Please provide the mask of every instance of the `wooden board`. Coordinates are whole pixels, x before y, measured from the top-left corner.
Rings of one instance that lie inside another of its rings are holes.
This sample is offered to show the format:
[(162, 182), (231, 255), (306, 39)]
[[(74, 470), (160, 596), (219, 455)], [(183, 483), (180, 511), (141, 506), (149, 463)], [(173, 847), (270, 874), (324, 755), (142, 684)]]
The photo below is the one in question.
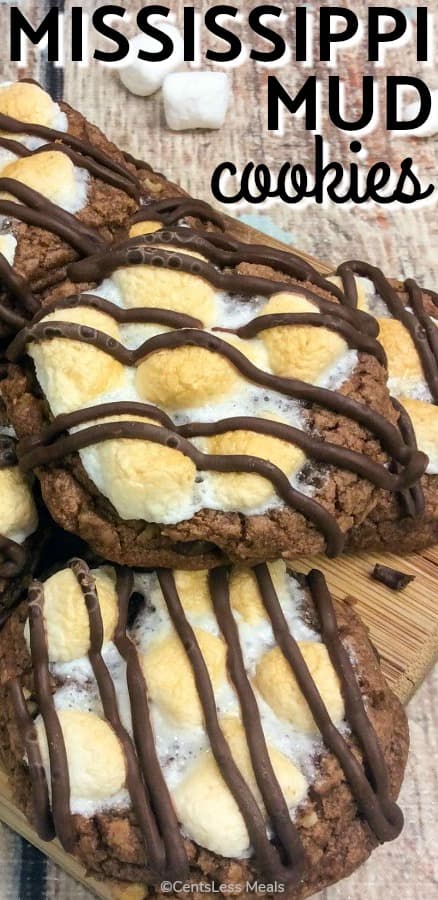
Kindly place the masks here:
[[(438, 610), (437, 595), (438, 573), (438, 546), (421, 553), (399, 558), (391, 554), (362, 554), (330, 560), (323, 557), (302, 558), (294, 561), (293, 566), (297, 571), (308, 572), (311, 567), (319, 567), (324, 573), (333, 596), (338, 599), (352, 598), (355, 608), (369, 629), (370, 637), (381, 657), (384, 674), (397, 694), (404, 703), (408, 702), (438, 657)], [(48, 844), (40, 840), (23, 815), (14, 804), (6, 775), (0, 771), (0, 820), (29, 841), (101, 900), (143, 900), (146, 891), (142, 885), (128, 885), (107, 881), (103, 882), (87, 875), (83, 867), (72, 857), (65, 853), (57, 841)], [(397, 593), (370, 578), (370, 573), (377, 561), (415, 576), (415, 580), (402, 592)], [(229, 232), (238, 239), (250, 243), (260, 242), (277, 248), (292, 250), (276, 239), (269, 237), (234, 219), (227, 217)], [(330, 272), (330, 267), (308, 255), (299, 253), (302, 258), (312, 263), (323, 273)]]

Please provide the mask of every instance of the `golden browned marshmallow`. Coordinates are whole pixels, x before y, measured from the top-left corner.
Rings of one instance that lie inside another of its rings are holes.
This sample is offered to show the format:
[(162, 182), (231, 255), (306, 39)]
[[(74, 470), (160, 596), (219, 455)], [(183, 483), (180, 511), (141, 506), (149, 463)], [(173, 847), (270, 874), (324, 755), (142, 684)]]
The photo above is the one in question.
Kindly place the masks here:
[[(85, 656), (90, 648), (90, 637), (89, 618), (83, 594), (76, 577), (69, 567), (59, 571), (44, 582), (44, 601), (43, 610), (49, 659), (53, 663), (65, 663)], [(104, 643), (112, 639), (118, 619), (118, 604), (115, 586), (115, 571), (109, 567), (92, 570), (91, 574), (94, 578), (102, 618)], [(25, 635), (28, 642), (29, 628), (26, 622)]]
[[(357, 294), (357, 308), (362, 311), (372, 313), (372, 310), (368, 302), (364, 280), (360, 278), (354, 277)], [(337, 276), (331, 276), (326, 279), (336, 286), (343, 290), (343, 283), (341, 277)]]
[[(94, 449), (99, 465), (99, 488), (110, 500), (121, 517), (127, 519), (143, 519), (147, 521), (161, 521), (174, 509), (176, 518), (180, 508), (190, 500), (196, 476), (196, 467), (190, 458), (176, 449), (146, 440), (127, 438), (116, 438), (97, 444)], [(125, 415), (106, 418), (98, 422), (124, 421), (136, 421), (157, 426), (157, 421), (141, 417)]]
[[(179, 725), (185, 727), (197, 726), (203, 724), (203, 713), (191, 666), (184, 647), (176, 634), (172, 634), (155, 642), (141, 659), (149, 696), (165, 715)], [(198, 642), (214, 688), (218, 688), (226, 681), (226, 650), (223, 640), (201, 629), (194, 629)]]
[(194, 571), (174, 570), (174, 579), (181, 603), (186, 613), (199, 616), (212, 614), (213, 610), (208, 578), (208, 572), (205, 570)]
[(395, 319), (387, 318), (378, 319), (379, 329), (378, 339), (383, 346), (387, 356), (389, 377), (403, 380), (407, 379), (412, 380), (424, 381), (424, 375), (420, 359), (413, 341), (408, 331), (402, 323)]
[[(74, 164), (65, 153), (57, 151), (47, 151), (20, 158), (4, 167), (1, 172), (1, 177), (14, 179), (38, 192), (52, 202), (63, 207), (69, 207), (74, 203), (77, 187)], [(3, 197), (10, 196), (3, 193)]]
[(231, 392), (238, 382), (238, 373), (235, 367), (224, 357), (218, 353), (197, 346), (185, 346), (167, 350), (161, 350), (150, 355), (139, 365), (136, 378), (137, 388), (143, 399), (171, 410), (200, 406), (210, 401), (214, 401)]
[[(122, 379), (125, 368), (109, 354), (87, 343), (61, 338), (55, 338), (29, 345), (28, 352), (35, 362), (38, 380), (43, 389), (52, 410), (55, 415), (81, 408), (103, 392), (115, 387)], [(94, 328), (115, 339), (120, 340), (119, 330), (115, 321), (109, 316), (99, 311), (84, 307), (62, 309), (51, 313), (44, 318), (43, 322), (56, 321), (76, 323)]]
[[(215, 291), (210, 283), (197, 275), (178, 270), (162, 267), (143, 265), (128, 267), (121, 267), (114, 272), (112, 277), (122, 296), (125, 307), (156, 307), (191, 315), (200, 319), (205, 327), (209, 326), (214, 318), (215, 306)], [(183, 249), (183, 255), (201, 257), (191, 251)], [(179, 250), (168, 245), (161, 248), (167, 251)], [(159, 245), (150, 248), (159, 251)]]
[[(114, 795), (124, 787), (126, 776), (126, 762), (120, 743), (109, 724), (94, 713), (67, 709), (57, 711), (65, 744), (69, 774), (70, 798), (71, 803), (83, 800), (102, 801)], [(40, 718), (36, 723), (38, 737), (43, 763), (48, 772), (50, 767), (47, 738), (43, 722)]]
[(160, 230), (163, 226), (160, 221), (145, 220), (141, 220), (141, 221), (134, 223), (131, 227), (129, 231), (129, 237), (131, 238), (147, 234), (154, 233)]
[(49, 95), (38, 85), (22, 82), (0, 86), (0, 113), (26, 123), (32, 123), (45, 126), (50, 126), (57, 111), (57, 107)]
[(406, 397), (399, 397), (400, 401), (410, 417), (415, 433), (418, 449), (426, 453), (429, 458), (429, 464), (426, 472), (432, 474), (438, 474), (438, 406), (434, 404)]
[[(254, 456), (274, 464), (289, 478), (302, 467), (305, 457), (302, 451), (291, 443), (269, 435), (242, 430), (215, 435), (207, 440), (208, 452), (213, 454)], [(251, 473), (231, 472), (229, 473), (211, 473), (211, 483), (224, 509), (243, 509), (253, 508), (276, 496), (275, 488), (269, 480), (257, 474)]]
[[(257, 687), (265, 700), (271, 707), (279, 718), (289, 721), (296, 729), (308, 733), (317, 732), (317, 727), (307, 703), (300, 689), (290, 666), (279, 648), (275, 647), (264, 655), (257, 665), (255, 679)], [(338, 723), (344, 718), (344, 705), (338, 677), (333, 667), (325, 644), (301, 640), (298, 644), (311, 675), (314, 680), (333, 722)]]
[[(224, 780), (212, 754), (209, 750), (203, 754), (190, 770), (188, 775), (177, 787), (173, 796), (178, 817), (185, 832), (200, 845), (223, 856), (239, 857), (248, 850), (250, 842), (246, 827), (238, 806)], [(238, 719), (230, 717), (222, 719), (220, 723), (235, 762), (262, 810), (263, 805), (251, 762), (244, 729)], [(294, 806), (302, 800), (306, 792), (307, 784), (303, 775), (284, 755), (273, 747), (268, 747), (269, 755), (277, 778), (284, 794), (288, 806)]]
[[(229, 582), (230, 602), (233, 609), (240, 614), (244, 621), (252, 625), (263, 619), (267, 619), (267, 614), (263, 604), (256, 577), (253, 570), (243, 566), (236, 565), (232, 568)], [(284, 593), (286, 574), (286, 565), (281, 559), (267, 564), (276, 591), (280, 599)]]
[(38, 517), (33, 497), (26, 479), (18, 467), (19, 466), (0, 468), (0, 534), (20, 543), (29, 535), (35, 531), (38, 523)]
[[(330, 366), (335, 364), (348, 350), (348, 346), (342, 337), (334, 331), (313, 325), (283, 325), (273, 328), (267, 329), (260, 334), (267, 348), (271, 367), (275, 374), (288, 377), (295, 377), (307, 382), (315, 382)], [(261, 311), (260, 315), (307, 312), (319, 313), (318, 307), (301, 295), (283, 292), (271, 297), (267, 304)]]

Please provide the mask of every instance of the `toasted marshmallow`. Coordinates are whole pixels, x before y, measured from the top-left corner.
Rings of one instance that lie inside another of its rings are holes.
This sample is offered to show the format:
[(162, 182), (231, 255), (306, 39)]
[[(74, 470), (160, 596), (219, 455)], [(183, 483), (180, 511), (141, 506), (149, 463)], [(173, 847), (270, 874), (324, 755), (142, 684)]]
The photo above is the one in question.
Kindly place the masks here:
[(28, 482), (17, 466), (0, 468), (0, 534), (14, 541), (21, 543), (31, 534), (35, 531), (38, 523), (38, 517), (36, 508)]
[[(37, 85), (23, 82), (0, 84), (0, 113), (28, 124), (36, 124), (65, 131), (67, 127), (67, 118), (60, 110), (58, 104), (54, 102), (47, 92)], [(20, 135), (13, 134), (9, 135), (15, 140), (20, 139)]]
[(175, 410), (199, 406), (230, 393), (238, 382), (239, 376), (236, 368), (221, 354), (196, 346), (184, 346), (166, 350), (161, 350), (148, 356), (138, 367), (136, 383), (138, 391), (142, 399), (170, 410)]
[(208, 572), (205, 570), (194, 571), (174, 570), (174, 577), (176, 586), (180, 600), (185, 612), (196, 616), (211, 615), (213, 612), (213, 608), (209, 586)]
[[(348, 346), (342, 337), (333, 330), (313, 325), (285, 325), (267, 329), (260, 334), (267, 348), (271, 367), (275, 374), (286, 377), (294, 377), (307, 382), (318, 382), (319, 378), (332, 366), (336, 364), (348, 351)], [(283, 313), (319, 313), (318, 307), (301, 295), (283, 292), (271, 297), (267, 304), (261, 311), (260, 315)]]
[[(65, 709), (57, 711), (65, 744), (69, 773), (70, 799), (71, 804), (84, 800), (101, 801), (111, 797), (123, 788), (126, 778), (126, 762), (120, 743), (109, 724), (94, 713)], [(46, 732), (41, 717), (35, 722), (43, 764), (47, 773), (51, 772)]]
[[(87, 404), (100, 394), (117, 385), (123, 377), (124, 367), (109, 354), (90, 344), (63, 338), (53, 338), (29, 345), (28, 352), (34, 361), (38, 380), (44, 391), (54, 415), (78, 409)], [(120, 339), (119, 329), (115, 321), (108, 315), (88, 307), (79, 307), (68, 309), (60, 309), (49, 314), (41, 321), (46, 322), (55, 321), (75, 323), (99, 330), (112, 338)]]
[[(263, 697), (279, 718), (287, 720), (298, 730), (307, 733), (314, 733), (318, 730), (306, 700), (299, 688), (291, 667), (283, 655), (278, 646), (264, 654), (257, 666), (255, 680), (258, 689)], [(339, 724), (344, 716), (344, 705), (338, 677), (332, 665), (326, 646), (322, 643), (307, 641), (299, 641), (299, 647), (312, 677), (320, 693), (331, 719), (335, 724)]]
[[(252, 625), (268, 617), (263, 603), (256, 577), (253, 570), (243, 566), (236, 565), (232, 569), (229, 582), (230, 600), (233, 610), (239, 614), (245, 622)], [(267, 564), (277, 595), (281, 598), (285, 591), (286, 566), (283, 560), (277, 560)]]
[[(152, 700), (171, 721), (183, 727), (199, 726), (203, 724), (203, 713), (190, 662), (181, 642), (176, 634), (172, 634), (153, 644), (141, 659), (142, 666), (146, 681), (148, 693)], [(226, 649), (222, 639), (200, 629), (195, 629), (195, 634), (214, 688), (218, 688), (226, 681)]]
[[(66, 663), (85, 656), (90, 648), (90, 637), (89, 618), (83, 594), (77, 579), (70, 567), (59, 571), (44, 582), (44, 598), (43, 611), (49, 659), (52, 663)], [(118, 604), (115, 586), (115, 577), (113, 568), (102, 568), (90, 571), (95, 583), (102, 620), (104, 642), (111, 641), (118, 619)], [(29, 627), (27, 622), (25, 628), (26, 639), (29, 645)]]
[[(244, 430), (215, 435), (208, 440), (208, 451), (213, 454), (253, 456), (276, 465), (289, 478), (302, 467), (305, 457), (302, 451), (292, 444), (272, 436)], [(237, 472), (211, 473), (211, 481), (213, 489), (221, 501), (223, 508), (229, 510), (235, 509), (248, 510), (263, 504), (277, 493), (270, 480), (257, 474)]]
[(438, 407), (434, 404), (406, 397), (400, 397), (400, 402), (404, 407), (410, 417), (415, 433), (418, 449), (426, 453), (429, 458), (429, 463), (426, 471), (429, 474), (438, 474)]
[[(196, 467), (190, 458), (176, 449), (146, 440), (127, 438), (118, 438), (108, 440), (81, 451), (81, 455), (97, 486), (112, 503), (121, 517), (125, 519), (141, 519), (152, 522), (174, 522), (182, 519), (185, 509), (190, 516), (193, 489), (196, 476)], [(125, 415), (106, 418), (98, 422), (125, 421), (136, 421), (157, 426), (158, 421), (136, 416)]]
[[(215, 309), (215, 295), (213, 287), (204, 279), (196, 275), (182, 271), (163, 267), (143, 265), (136, 265), (128, 267), (121, 267), (114, 272), (112, 278), (122, 296), (125, 307), (156, 307), (191, 315), (200, 319), (205, 327), (211, 324)], [(188, 249), (180, 250), (186, 256), (198, 256)], [(166, 246), (160, 249), (178, 252), (178, 247)], [(145, 234), (144, 223), (137, 223), (143, 226), (139, 234)], [(156, 246), (157, 253), (160, 248)]]
[(419, 356), (414, 343), (408, 331), (402, 323), (395, 319), (389, 318), (378, 319), (379, 329), (378, 339), (383, 346), (387, 356), (389, 383), (391, 392), (398, 396), (407, 388), (415, 388), (415, 384), (421, 385), (424, 381), (424, 374)]
[[(250, 840), (242, 814), (217, 765), (212, 753), (208, 751), (201, 756), (175, 791), (173, 797), (178, 817), (185, 833), (203, 847), (222, 856), (238, 858), (249, 854)], [(222, 719), (220, 723), (237, 766), (262, 810), (263, 804), (252, 766), (244, 730), (239, 720), (231, 717)], [(276, 776), (284, 794), (288, 806), (295, 806), (303, 799), (307, 788), (306, 780), (299, 770), (281, 753), (273, 747), (268, 747), (269, 756)]]
[[(75, 167), (70, 159), (65, 153), (58, 151), (43, 151), (26, 157), (22, 157), (6, 165), (1, 172), (1, 177), (14, 179), (38, 192), (54, 204), (71, 213), (76, 213), (86, 205), (88, 174), (86, 170)], [(4, 194), (2, 196), (17, 201), (14, 195)]]
[(159, 221), (147, 220), (141, 220), (134, 223), (130, 228), (129, 233), (129, 237), (131, 238), (157, 232), (158, 231), (163, 228), (163, 224)]
[[(362, 311), (372, 313), (372, 311), (369, 306), (366, 288), (367, 281), (362, 278), (354, 277), (355, 284), (357, 292), (357, 308)], [(342, 290), (343, 290), (343, 283), (341, 277), (333, 275), (328, 277), (327, 280), (334, 285)]]

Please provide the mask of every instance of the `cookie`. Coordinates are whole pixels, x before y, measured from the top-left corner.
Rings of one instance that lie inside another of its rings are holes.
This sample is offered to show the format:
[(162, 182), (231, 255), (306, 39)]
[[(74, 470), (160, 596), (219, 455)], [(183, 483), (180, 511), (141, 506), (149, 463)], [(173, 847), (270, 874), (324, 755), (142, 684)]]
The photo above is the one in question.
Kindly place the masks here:
[(41, 525), (38, 534), (39, 517), (29, 478), (19, 470), (16, 454), (16, 441), (10, 433), (11, 429), (1, 425), (0, 430), (0, 616), (1, 624), (31, 577), (37, 563), (42, 547), (46, 527)]
[(340, 266), (337, 277), (342, 281), (348, 303), (376, 316), (379, 326), (379, 340), (386, 353), (388, 369), (388, 385), (395, 407), (399, 413), (399, 424), (407, 441), (427, 455), (428, 465), (420, 482), (408, 491), (397, 494), (382, 493), (376, 505), (362, 525), (352, 529), (347, 542), (348, 550), (385, 549), (400, 553), (420, 549), (436, 542), (438, 535), (438, 312), (438, 297), (433, 291), (421, 289), (412, 278), (402, 283), (388, 280), (380, 270), (363, 262), (349, 261)]
[(0, 84), (0, 276), (2, 284), (0, 303), (0, 338), (14, 332), (39, 309), (48, 288), (56, 284), (60, 293), (69, 291), (65, 270), (67, 263), (106, 245), (117, 233), (125, 228), (128, 218), (138, 208), (141, 198), (149, 196), (133, 165), (126, 161), (122, 153), (79, 113), (63, 102), (55, 103), (37, 83), (25, 82)]
[(28, 596), (0, 633), (2, 686), (2, 754), (19, 802), (44, 841), (57, 836), (64, 848), (100, 877), (145, 883), (149, 896), (159, 895), (161, 880), (223, 885), (223, 893), (252, 893), (248, 885), (273, 885), (292, 900), (304, 897), (349, 874), (382, 842), (396, 838), (404, 818), (395, 802), (406, 761), (408, 738), (405, 713), (385, 682), (365, 630), (350, 605), (333, 604), (322, 574), (314, 569), (306, 579), (288, 572), (283, 561), (260, 565), (255, 569), (220, 567), (212, 571), (157, 570), (147, 573), (103, 565), (91, 571), (81, 559), (74, 559), (43, 582), (33, 581)]
[[(334, 286), (306, 270), (306, 281), (291, 280), (296, 258), (261, 247), (245, 245), (214, 234), (201, 236), (186, 226), (139, 235), (67, 267), (70, 280), (97, 285), (87, 293), (51, 301), (15, 339), (7, 352), (10, 361), (34, 364), (28, 379), (12, 368), (2, 389), (8, 412), (21, 439), (20, 460), (23, 470), (37, 472), (48, 509), (63, 528), (77, 533), (102, 556), (126, 565), (178, 565), (179, 548), (201, 542), (215, 564), (219, 557), (252, 562), (326, 550), (331, 556), (341, 552), (345, 534), (372, 509), (381, 488), (395, 490), (409, 486), (425, 468), (425, 456), (407, 445), (395, 424), (397, 416), (385, 388), (385, 356), (375, 337), (374, 319), (339, 303)], [(202, 567), (209, 562), (197, 553), (187, 555), (187, 566)], [(398, 472), (387, 471), (388, 454), (397, 460)]]

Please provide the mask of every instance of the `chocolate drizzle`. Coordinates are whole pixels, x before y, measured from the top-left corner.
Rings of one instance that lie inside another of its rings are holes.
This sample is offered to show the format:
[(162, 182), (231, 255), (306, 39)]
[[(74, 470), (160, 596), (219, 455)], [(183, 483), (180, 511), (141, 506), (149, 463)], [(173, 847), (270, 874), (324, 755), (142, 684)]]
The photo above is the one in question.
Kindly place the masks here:
[(398, 292), (386, 277), (381, 270), (366, 262), (355, 260), (349, 260), (338, 267), (337, 272), (343, 280), (344, 290), (348, 302), (351, 307), (357, 304), (357, 291), (352, 273), (369, 279), (373, 284), (377, 292), (386, 305), (392, 316), (404, 325), (411, 337), (421, 362), (425, 378), (430, 390), (434, 403), (438, 403), (438, 330), (432, 319), (426, 312), (423, 301), (423, 292), (417, 283), (412, 279), (407, 279), (403, 286), (408, 295), (410, 310), (401, 300)]
[[(29, 614), (30, 644), (37, 703), (43, 720), (46, 732), (51, 774), (51, 805), (55, 832), (66, 852), (73, 852), (75, 844), (75, 834), (70, 809), (70, 789), (68, 759), (62, 730), (56, 710), (52, 694), (46, 638), (43, 614), (43, 584), (33, 581), (29, 589)], [(41, 809), (36, 809), (37, 825), (41, 817)], [(29, 735), (25, 734), (25, 744), (29, 744)]]
[[(327, 553), (334, 556), (342, 550), (343, 536), (334, 517), (320, 504), (291, 486), (285, 474), (271, 462), (249, 455), (223, 455), (202, 453), (188, 439), (196, 436), (209, 436), (235, 430), (248, 430), (277, 437), (299, 446), (312, 458), (320, 462), (337, 465), (366, 477), (375, 484), (389, 490), (398, 490), (416, 476), (415, 459), (396, 475), (364, 455), (332, 443), (320, 440), (298, 429), (265, 418), (235, 417), (212, 423), (194, 423), (178, 426), (153, 405), (128, 402), (95, 406), (60, 416), (39, 435), (21, 442), (19, 449), (21, 467), (25, 471), (53, 463), (87, 446), (116, 438), (132, 438), (154, 442), (178, 450), (192, 460), (199, 471), (236, 472), (256, 473), (270, 480), (279, 495), (289, 505), (303, 514), (323, 532), (327, 542)], [(157, 420), (158, 425), (133, 421), (101, 422), (67, 435), (66, 429), (107, 416), (124, 414), (149, 417)]]
[[(306, 857), (298, 830), (292, 821), (286, 801), (271, 764), (257, 701), (246, 672), (237, 627), (230, 605), (227, 567), (210, 572), (209, 581), (213, 607), (227, 648), (227, 667), (238, 698), (251, 761), (273, 833), (273, 841), (268, 838), (264, 818), (256, 801), (236, 765), (221, 727), (210, 677), (196, 637), (181, 603), (171, 570), (158, 569), (157, 575), (169, 615), (188, 657), (203, 710), (206, 729), (214, 757), (245, 821), (258, 869), (267, 879), (294, 885), (301, 876)], [(133, 741), (121, 725), (114, 685), (101, 655), (103, 625), (94, 581), (85, 563), (74, 559), (69, 564), (82, 589), (90, 620), (90, 659), (101, 698), (105, 718), (114, 729), (124, 751), (127, 764), (127, 787), (144, 841), (148, 870), (157, 882), (163, 877), (187, 877), (189, 859), (155, 749), (146, 687), (135, 644), (127, 632), (128, 606), (133, 587), (132, 573), (124, 568), (117, 571), (119, 615), (114, 641), (127, 666), (127, 678), (133, 726)], [(316, 686), (288, 626), (266, 564), (255, 568), (262, 601), (273, 627), (275, 638), (288, 662), (317, 723), (327, 748), (336, 756), (344, 772), (360, 812), (380, 842), (395, 838), (403, 826), (403, 817), (391, 794), (386, 762), (364, 704), (351, 662), (340, 637), (334, 609), (323, 575), (314, 569), (304, 581), (310, 593), (330, 657), (340, 680), (347, 720), (364, 756), (362, 766), (339, 730), (333, 725)], [(51, 807), (34, 724), (28, 713), (18, 679), (10, 683), (10, 692), (26, 749), (38, 833), (47, 841), (56, 833), (65, 847), (72, 850), (75, 842), (73, 818), (70, 812), (68, 764), (62, 732), (50, 688), (50, 675), (43, 616), (43, 584), (34, 582), (29, 594), (31, 650), (37, 699), (48, 740), (52, 786)]]
[[(75, 166), (85, 169), (94, 177), (122, 191), (139, 203), (142, 198), (140, 180), (127, 167), (113, 159), (88, 141), (62, 131), (31, 123), (25, 123), (0, 113), (0, 130), (12, 134), (34, 136), (47, 142), (32, 151), (19, 141), (4, 137), (0, 137), (0, 147), (21, 158), (49, 151), (64, 152)], [(36, 227), (52, 231), (81, 255), (88, 255), (106, 243), (93, 228), (85, 226), (79, 219), (48, 200), (41, 194), (15, 180), (0, 177), (0, 190), (13, 195), (19, 203), (8, 200), (0, 200), (0, 214)], [(8, 263), (0, 253), (0, 280), (26, 313), (34, 314), (40, 306), (27, 283)], [(23, 327), (26, 318), (1, 304), (0, 309), (0, 320), (15, 330)]]
[(74, 216), (49, 200), (38, 192), (17, 180), (10, 178), (0, 177), (0, 191), (10, 194), (19, 202), (0, 199), (0, 214), (20, 220), (26, 224), (42, 228), (48, 228), (58, 235), (80, 253), (85, 255), (95, 252), (97, 247), (102, 247), (105, 243), (95, 230), (85, 225)]

